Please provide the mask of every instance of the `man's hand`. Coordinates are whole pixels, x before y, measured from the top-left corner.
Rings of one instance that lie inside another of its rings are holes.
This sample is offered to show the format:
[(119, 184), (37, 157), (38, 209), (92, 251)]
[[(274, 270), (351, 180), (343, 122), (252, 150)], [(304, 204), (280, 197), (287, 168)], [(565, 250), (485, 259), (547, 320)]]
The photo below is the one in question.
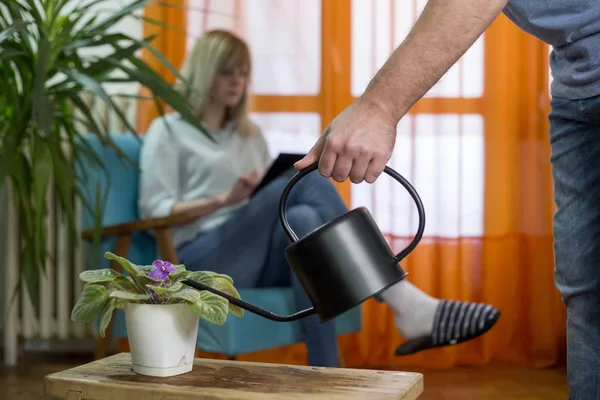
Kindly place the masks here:
[(396, 123), (386, 110), (374, 102), (361, 97), (348, 107), (333, 120), (305, 158), (295, 164), (295, 168), (302, 169), (319, 160), (319, 172), (325, 177), (332, 177), (337, 181), (344, 181), (348, 176), (353, 183), (359, 183), (364, 180), (372, 184), (383, 171), (392, 154), (396, 138)]

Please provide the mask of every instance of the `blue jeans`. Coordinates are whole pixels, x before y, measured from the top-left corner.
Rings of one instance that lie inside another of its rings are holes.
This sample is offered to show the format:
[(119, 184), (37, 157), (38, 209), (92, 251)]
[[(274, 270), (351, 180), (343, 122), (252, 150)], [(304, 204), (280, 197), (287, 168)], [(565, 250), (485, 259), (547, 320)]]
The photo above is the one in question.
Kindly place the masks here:
[(571, 399), (600, 399), (600, 96), (585, 99), (575, 100), (553, 98), (551, 103), (552, 109), (550, 116), (551, 159), (554, 182), (554, 193), (557, 209), (554, 218), (555, 283), (567, 308), (567, 347), (568, 379)]
[[(308, 308), (312, 306), (306, 294), (284, 258), (284, 249), (291, 243), (281, 227), (278, 211), (281, 194), (295, 170), (290, 170), (287, 174), (273, 181), (254, 196), (248, 203), (238, 210), (223, 224), (201, 235), (192, 242), (182, 245), (178, 252), (179, 259), (189, 270), (211, 270), (229, 275), (233, 278), (236, 288), (292, 286), (298, 311)], [(287, 200), (287, 216), (288, 222), (297, 235), (301, 237), (347, 211), (346, 207), (334, 186), (329, 180), (322, 177), (315, 171), (302, 178), (292, 189)], [(305, 336), (309, 365), (314, 366), (336, 367), (338, 363), (338, 353), (334, 320), (321, 324), (316, 315), (300, 319)]]

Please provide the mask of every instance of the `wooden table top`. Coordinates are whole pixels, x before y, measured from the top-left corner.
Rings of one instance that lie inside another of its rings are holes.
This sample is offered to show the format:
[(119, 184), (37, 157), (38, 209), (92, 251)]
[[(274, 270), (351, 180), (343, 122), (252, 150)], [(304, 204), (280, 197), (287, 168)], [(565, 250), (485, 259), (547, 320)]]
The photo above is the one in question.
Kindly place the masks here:
[(44, 377), (46, 395), (76, 400), (131, 400), (135, 399), (154, 400), (241, 399), (328, 399), (415, 400), (423, 391), (423, 375), (416, 373), (339, 368), (327, 368), (195, 358), (193, 370), (187, 374), (163, 378), (158, 378), (134, 374), (129, 353), (121, 353)]

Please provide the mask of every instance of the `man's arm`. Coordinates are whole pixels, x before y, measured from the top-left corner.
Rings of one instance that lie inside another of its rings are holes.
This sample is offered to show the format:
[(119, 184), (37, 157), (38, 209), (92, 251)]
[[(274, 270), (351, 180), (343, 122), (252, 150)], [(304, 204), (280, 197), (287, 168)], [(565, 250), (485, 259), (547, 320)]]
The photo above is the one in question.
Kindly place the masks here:
[(397, 124), (414, 103), (419, 99), (436, 83), (479, 37), (507, 4), (508, 0), (429, 0), (423, 12), (408, 36), (389, 58), (367, 87), (365, 93), (338, 115), (327, 128), (307, 155), (295, 165), (297, 169), (302, 169), (319, 160), (319, 172), (326, 177), (331, 177), (340, 182), (350, 177), (352, 182), (359, 183), (365, 180), (372, 184), (383, 171), (392, 154), (395, 145)]
[(395, 145), (397, 124), (405, 114), (456, 62), (487, 28), (507, 4), (509, 0), (429, 0), (420, 17), (405, 40), (393, 53), (371, 81), (364, 93), (333, 120), (304, 159), (295, 164), (296, 168), (303, 169), (318, 160), (320, 174), (342, 182), (349, 177), (355, 183), (366, 181), (372, 184), (383, 171), (392, 154)]
[(466, 52), (504, 8), (509, 0), (429, 0), (418, 20), (407, 37), (390, 57), (372, 80), (363, 95), (364, 99), (381, 107), (397, 122), (457, 61)]

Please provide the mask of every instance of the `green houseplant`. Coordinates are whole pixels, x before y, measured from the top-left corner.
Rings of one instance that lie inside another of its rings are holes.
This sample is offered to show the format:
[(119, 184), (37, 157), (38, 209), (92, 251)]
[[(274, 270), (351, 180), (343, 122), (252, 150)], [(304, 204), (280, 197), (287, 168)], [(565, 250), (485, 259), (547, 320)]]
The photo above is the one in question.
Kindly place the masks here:
[(227, 299), (207, 291), (200, 291), (183, 284), (182, 279), (189, 279), (198, 281), (235, 297), (240, 297), (229, 276), (208, 271), (187, 271), (184, 265), (171, 265), (168, 261), (156, 260), (152, 265), (138, 266), (123, 258), (107, 251), (105, 258), (118, 261), (127, 275), (122, 274), (112, 269), (101, 269), (85, 271), (80, 274), (80, 279), (86, 283), (72, 311), (71, 319), (75, 322), (88, 323), (100, 315), (99, 332), (103, 337), (115, 309), (124, 309), (134, 371), (141, 374), (157, 376), (168, 376), (189, 372), (192, 368), (198, 328), (199, 317), (218, 325), (224, 324), (229, 313), (239, 317), (243, 317), (243, 309), (229, 303)]
[[(211, 138), (194, 116), (185, 96), (173, 89), (171, 85), (137, 55), (140, 50), (149, 51), (180, 79), (176, 69), (150, 45), (152, 37), (139, 40), (125, 33), (113, 33), (110, 28), (125, 18), (144, 19), (135, 13), (147, 5), (146, 0), (136, 0), (115, 11), (99, 10), (104, 0), (4, 0), (0, 4), (0, 153), (0, 188), (9, 181), (14, 202), (18, 208), (21, 234), (21, 278), (17, 290), (25, 284), (36, 311), (38, 307), (37, 297), (40, 273), (45, 269), (47, 237), (45, 222), (48, 211), (46, 196), (49, 188), (54, 187), (58, 194), (58, 206), (68, 228), (71, 242), (78, 241), (74, 202), (80, 200), (82, 205), (98, 216), (101, 210), (91, 209), (79, 190), (80, 178), (76, 175), (73, 164), (85, 159), (103, 169), (102, 161), (79, 139), (85, 134), (95, 134), (107, 145), (118, 151), (111, 141), (108, 128), (102, 124), (86, 99), (89, 94), (96, 100), (105, 103), (109, 109), (133, 134), (138, 134), (117, 104), (118, 95), (109, 95), (105, 85), (114, 83), (137, 84), (147, 89), (160, 110), (166, 105)], [(98, 55), (93, 50), (101, 47), (109, 49), (108, 54)]]

